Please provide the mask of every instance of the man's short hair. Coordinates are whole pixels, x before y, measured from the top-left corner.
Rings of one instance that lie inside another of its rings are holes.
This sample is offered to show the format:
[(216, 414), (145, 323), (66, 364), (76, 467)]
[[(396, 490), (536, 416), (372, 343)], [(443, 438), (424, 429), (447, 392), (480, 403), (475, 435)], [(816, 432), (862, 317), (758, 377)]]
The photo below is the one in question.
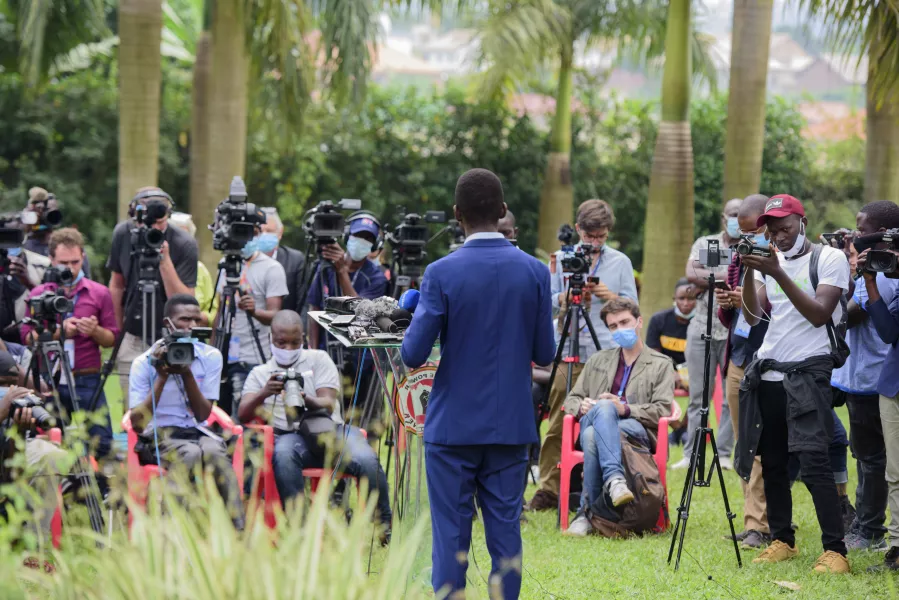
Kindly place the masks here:
[(631, 299), (623, 297), (616, 297), (604, 305), (600, 314), (602, 321), (607, 324), (607, 317), (612, 314), (616, 314), (621, 312), (628, 311), (633, 315), (635, 319), (641, 316), (640, 310), (637, 302)]
[(263, 207), (262, 210), (266, 217), (266, 222), (274, 224), (278, 233), (283, 232), (284, 227), (279, 215), (276, 207)]
[(899, 228), (899, 205), (891, 201), (885, 200), (871, 202), (861, 208), (860, 213), (864, 213), (869, 221), (878, 229), (882, 228), (889, 229)]
[(455, 204), (466, 223), (474, 226), (494, 224), (503, 216), (504, 195), (502, 184), (497, 175), (486, 169), (476, 168), (468, 171), (459, 178), (455, 190)]
[(744, 218), (761, 215), (765, 212), (766, 205), (769, 199), (767, 196), (760, 194), (753, 194), (743, 199), (738, 212), (738, 218)]
[(610, 230), (614, 227), (615, 220), (613, 211), (611, 207), (606, 201), (597, 199), (591, 199), (582, 203), (578, 209), (576, 221), (577, 225), (583, 230), (588, 231), (595, 231), (599, 229), (606, 228)]
[(299, 326), (302, 330), (303, 323), (302, 318), (296, 311), (285, 309), (275, 313), (271, 323), (271, 328), (292, 327)]
[(200, 306), (198, 301), (193, 295), (187, 294), (175, 294), (166, 301), (164, 308), (164, 317), (171, 317), (175, 311), (182, 306)]
[(84, 246), (84, 239), (81, 233), (77, 230), (73, 228), (63, 228), (53, 232), (50, 237), (48, 243), (50, 256), (55, 256), (56, 249), (60, 246), (72, 247), (76, 247), (83, 250)]
[(690, 281), (685, 277), (678, 279), (674, 287), (675, 294), (680, 287), (688, 286), (692, 285)]

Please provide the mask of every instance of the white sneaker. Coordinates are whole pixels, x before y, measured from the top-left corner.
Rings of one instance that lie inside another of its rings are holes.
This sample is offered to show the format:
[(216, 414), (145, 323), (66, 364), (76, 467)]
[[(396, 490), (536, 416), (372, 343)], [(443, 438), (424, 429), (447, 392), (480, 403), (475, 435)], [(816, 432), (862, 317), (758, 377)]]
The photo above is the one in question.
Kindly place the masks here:
[(624, 478), (616, 478), (609, 481), (608, 488), (610, 497), (614, 506), (618, 507), (631, 502), (635, 499), (633, 492), (627, 487), (627, 484)]
[(535, 465), (531, 467), (531, 475), (533, 479), (539, 482), (540, 478), (540, 471), (539, 466)]
[(673, 470), (685, 469), (689, 467), (690, 463), (690, 459), (689, 456), (685, 456), (685, 457), (668, 467)]
[(724, 457), (720, 457), (720, 465), (723, 470), (728, 471), (734, 470), (733, 463), (732, 459)]

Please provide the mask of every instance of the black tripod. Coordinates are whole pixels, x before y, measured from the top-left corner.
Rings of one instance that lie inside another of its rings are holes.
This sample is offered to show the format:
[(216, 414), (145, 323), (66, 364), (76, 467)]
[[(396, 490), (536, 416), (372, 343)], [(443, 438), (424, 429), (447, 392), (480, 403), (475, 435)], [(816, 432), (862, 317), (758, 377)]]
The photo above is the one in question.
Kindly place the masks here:
[(394, 260), (391, 272), (395, 274), (395, 282), (392, 297), (398, 299), (406, 291), (410, 289), (419, 289), (422, 275), (422, 270), (420, 265), (414, 265), (406, 264), (403, 259)]
[[(713, 302), (709, 300), (707, 310), (707, 320), (706, 331), (702, 337), (705, 343), (705, 360), (704, 365), (702, 403), (700, 413), (700, 424), (696, 427), (692, 440), (690, 462), (680, 504), (677, 510), (678, 516), (672, 537), (668, 558), (669, 565), (674, 553), (675, 543), (678, 547), (674, 570), (678, 570), (694, 487), (710, 487), (713, 473), (717, 471), (726, 513), (728, 519), (735, 552), (737, 557), (738, 567), (742, 567), (742, 563), (733, 522), (736, 516), (730, 509), (714, 432), (709, 426), (709, 407), (710, 388), (709, 383), (711, 356)], [(705, 472), (706, 445), (705, 436), (709, 437), (713, 454), (712, 463), (706, 477)], [(708, 295), (715, 289), (715, 274), (710, 273), (708, 279)]]
[[(592, 340), (597, 351), (601, 351), (601, 346), (589, 313), (583, 305), (583, 287), (585, 283), (584, 273), (574, 273), (569, 277), (568, 307), (563, 326), (560, 340), (547, 385), (540, 407), (540, 413), (549, 412), (549, 398), (558, 369), (561, 362), (566, 340), (568, 341), (568, 358), (563, 359), (567, 364), (566, 394), (570, 393), (573, 383), (573, 364), (580, 362), (580, 339), (581, 319), (583, 319), (589, 330)], [(528, 472), (531, 472), (531, 459), (529, 458)], [(561, 519), (561, 511), (558, 515), (559, 523)], [(525, 487), (527, 483), (527, 473), (525, 479)]]

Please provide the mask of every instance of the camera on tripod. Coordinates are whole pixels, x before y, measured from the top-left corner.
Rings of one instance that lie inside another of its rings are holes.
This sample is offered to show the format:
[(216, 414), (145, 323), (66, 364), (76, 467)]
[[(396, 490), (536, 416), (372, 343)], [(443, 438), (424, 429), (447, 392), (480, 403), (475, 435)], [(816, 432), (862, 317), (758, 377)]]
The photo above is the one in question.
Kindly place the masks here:
[(247, 202), (247, 194), (246, 187), (241, 177), (235, 176), (232, 180), (229, 191), (229, 196), (216, 207), (214, 223), (208, 227), (213, 233), (213, 248), (218, 251), (228, 253), (236, 253), (243, 249), (256, 236), (256, 227), (263, 225), (266, 221), (265, 215), (261, 209), (254, 204)]
[(357, 199), (342, 199), (336, 204), (329, 200), (322, 201), (307, 213), (304, 225), (305, 234), (315, 242), (316, 246), (320, 248), (326, 245), (335, 243), (345, 235), (345, 221), (341, 211), (353, 211), (360, 210), (362, 205), (361, 200)]
[(766, 258), (771, 256), (770, 248), (769, 245), (755, 245), (755, 234), (742, 234), (739, 241), (736, 245), (735, 249), (738, 254), (742, 256), (757, 256)]
[(441, 211), (427, 211), (423, 216), (416, 213), (405, 213), (400, 219), (400, 224), (385, 236), (391, 244), (395, 260), (402, 266), (419, 266), (423, 265), (427, 256), (425, 248), (430, 238), (429, 223), (446, 223), (446, 214)]
[(74, 280), (74, 276), (72, 272), (69, 268), (58, 265), (49, 267), (45, 271), (42, 280), (43, 284), (51, 283), (60, 286), (70, 286)]
[[(55, 322), (58, 316), (64, 316), (70, 313), (74, 310), (74, 302), (70, 299), (58, 292), (48, 290), (35, 297), (28, 299), (28, 303), (31, 309), (32, 317), (34, 320), (42, 322)], [(64, 269), (68, 274), (67, 276), (70, 282), (72, 278), (70, 270)], [(54, 278), (65, 277), (65, 275), (55, 275)], [(52, 269), (48, 269), (48, 274)], [(46, 283), (46, 275), (44, 281)]]
[(151, 199), (144, 205), (138, 204), (135, 208), (135, 218), (137, 226), (131, 229), (130, 234), (131, 245), (133, 254), (139, 257), (139, 268), (142, 278), (152, 278), (154, 269), (158, 269), (160, 258), (160, 252), (165, 240), (164, 232), (152, 227), (157, 221), (165, 217), (168, 211), (167, 203), (159, 199)]
[(580, 244), (571, 250), (563, 251), (561, 258), (561, 264), (563, 272), (575, 275), (584, 275), (588, 273), (592, 260), (592, 255), (598, 253), (600, 249), (588, 244)]

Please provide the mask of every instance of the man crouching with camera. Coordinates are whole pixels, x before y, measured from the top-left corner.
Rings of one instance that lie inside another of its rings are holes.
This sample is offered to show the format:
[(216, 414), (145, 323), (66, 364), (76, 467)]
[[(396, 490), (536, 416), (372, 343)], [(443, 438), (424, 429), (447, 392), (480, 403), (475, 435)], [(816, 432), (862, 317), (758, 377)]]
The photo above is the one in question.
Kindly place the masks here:
[[(176, 294), (167, 300), (163, 312), (163, 322), (168, 335), (134, 360), (129, 381), (129, 398), (131, 425), (135, 432), (142, 436), (144, 451), (140, 452), (142, 462), (154, 462), (158, 452), (163, 467), (169, 469), (177, 465), (191, 471), (198, 466), (212, 470), (217, 488), (229, 509), (235, 528), (243, 529), (244, 521), (239, 487), (224, 441), (200, 424), (211, 414), (214, 402), (218, 400), (223, 361), (219, 350), (192, 337), (191, 330), (199, 326), (201, 319), (201, 310), (196, 298), (187, 294)], [(152, 426), (157, 428), (154, 436)]]
[(262, 415), (275, 431), (276, 439), (273, 460), (273, 468), (279, 495), (286, 509), (302, 495), (304, 488), (302, 469), (321, 467), (325, 459), (325, 444), (330, 444), (338, 453), (339, 464), (328, 467), (369, 481), (369, 494), (377, 493), (377, 507), (380, 520), (384, 527), (381, 533), (381, 543), (389, 542), (391, 515), (387, 480), (376, 455), (358, 429), (341, 423), (334, 417), (340, 381), (338, 370), (327, 353), (319, 350), (302, 349), (303, 329), (301, 315), (289, 310), (281, 310), (273, 317), (271, 333), (271, 360), (253, 369), (246, 381), (238, 415), (243, 423)]

